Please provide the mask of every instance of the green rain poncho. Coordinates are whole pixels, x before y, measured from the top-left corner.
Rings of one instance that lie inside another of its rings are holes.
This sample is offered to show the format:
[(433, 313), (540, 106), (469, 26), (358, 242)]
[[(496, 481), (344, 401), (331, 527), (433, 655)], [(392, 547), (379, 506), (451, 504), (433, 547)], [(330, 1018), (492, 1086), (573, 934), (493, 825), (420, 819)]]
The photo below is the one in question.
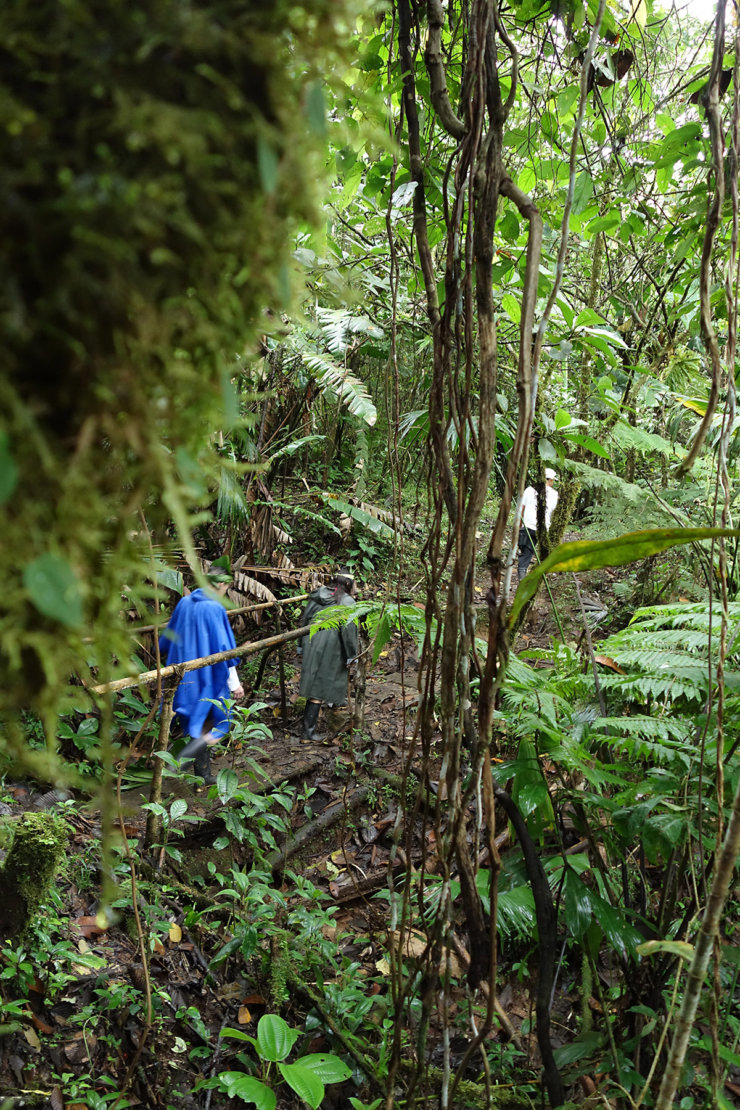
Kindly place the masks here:
[[(300, 696), (339, 705), (347, 701), (348, 679), (347, 662), (356, 659), (358, 651), (357, 628), (355, 624), (347, 624), (339, 628), (321, 629), (302, 639), (303, 653), (300, 690)], [(356, 602), (350, 594), (325, 586), (313, 591), (304, 607), (301, 624), (310, 624), (319, 613), (329, 605), (352, 605)]]

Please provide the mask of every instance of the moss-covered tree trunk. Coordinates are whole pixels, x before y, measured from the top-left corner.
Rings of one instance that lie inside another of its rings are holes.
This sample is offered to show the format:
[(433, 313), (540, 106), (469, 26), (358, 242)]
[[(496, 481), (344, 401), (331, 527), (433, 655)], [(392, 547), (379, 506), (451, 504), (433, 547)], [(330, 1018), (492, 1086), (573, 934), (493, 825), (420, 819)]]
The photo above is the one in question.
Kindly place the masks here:
[(22, 933), (27, 928), (47, 894), (52, 880), (63, 855), (67, 839), (67, 829), (60, 817), (47, 813), (27, 813), (15, 821), (13, 840), (4, 865), (0, 873), (0, 939), (4, 940)]

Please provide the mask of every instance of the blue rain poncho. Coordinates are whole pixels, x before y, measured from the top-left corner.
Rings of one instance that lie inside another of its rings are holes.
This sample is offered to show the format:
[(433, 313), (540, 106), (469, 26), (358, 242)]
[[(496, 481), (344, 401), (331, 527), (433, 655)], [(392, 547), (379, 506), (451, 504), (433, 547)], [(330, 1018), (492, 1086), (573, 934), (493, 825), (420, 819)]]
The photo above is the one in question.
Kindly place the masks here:
[[(226, 611), (220, 601), (212, 597), (204, 589), (198, 589), (179, 601), (166, 628), (159, 639), (160, 654), (169, 666), (236, 648), (236, 644)], [(184, 673), (178, 686), (173, 703), (174, 710), (180, 718), (187, 734), (197, 740), (209, 726), (215, 737), (221, 738), (227, 733), (232, 721), (222, 701), (229, 696), (228, 677), (230, 668), (238, 664), (238, 658)]]

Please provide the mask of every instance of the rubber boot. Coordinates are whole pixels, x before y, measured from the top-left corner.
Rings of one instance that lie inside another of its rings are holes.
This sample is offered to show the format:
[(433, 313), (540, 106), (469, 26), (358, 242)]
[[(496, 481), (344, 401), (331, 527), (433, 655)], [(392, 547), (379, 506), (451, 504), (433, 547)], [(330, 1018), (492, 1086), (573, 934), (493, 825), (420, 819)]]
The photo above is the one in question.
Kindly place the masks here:
[(210, 759), (210, 749), (204, 745), (202, 749), (195, 754), (194, 763), (194, 774), (202, 778), (206, 786), (212, 785), (216, 782), (216, 778), (211, 774)]
[(306, 739), (317, 741), (322, 740), (323, 736), (317, 735), (317, 725), (321, 702), (307, 701), (303, 717), (303, 734)]
[(201, 737), (197, 738), (191, 738), (183, 748), (177, 757), (180, 763), (183, 763), (193, 759), (197, 759), (199, 754), (206, 750), (206, 741)]

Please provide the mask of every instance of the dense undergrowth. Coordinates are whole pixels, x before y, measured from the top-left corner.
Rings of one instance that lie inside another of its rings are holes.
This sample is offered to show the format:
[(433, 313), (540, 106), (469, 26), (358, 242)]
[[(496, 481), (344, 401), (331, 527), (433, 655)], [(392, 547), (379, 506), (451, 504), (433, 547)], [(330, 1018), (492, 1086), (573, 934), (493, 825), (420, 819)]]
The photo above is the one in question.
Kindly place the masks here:
[[(246, 749), (220, 774), (206, 806), (179, 790), (159, 803), (160, 842), (142, 849), (140, 824), (122, 813), (113, 858), (114, 900), (102, 904), (97, 818), (72, 799), (56, 804), (70, 830), (70, 849), (39, 917), (1, 948), (2, 1082), (25, 1105), (99, 1108), (144, 1104), (175, 1110), (209, 1106), (224, 1095), (247, 1104), (378, 1107), (391, 1081), (402, 1094), (423, 1057), (426, 1075), (412, 1097), (419, 1106), (432, 1097), (442, 1040), (449, 1038), (459, 1065), (487, 1006), (486, 997), (467, 983), (465, 914), (458, 884), (445, 885), (436, 873), (434, 841), (420, 835), (410, 870), (399, 853), (399, 809), (436, 785), (416, 778), (413, 751), (405, 778), (377, 784), (366, 807), (370, 824), (384, 811), (381, 836), (392, 884), (358, 900), (363, 912), (351, 918), (333, 896), (330, 881), (358, 824), (348, 813), (338, 853), (315, 847), (300, 866), (274, 871), (272, 853), (314, 815), (315, 784), (266, 786)], [(455, 1105), (484, 1106), (488, 1084), (495, 1107), (541, 1105), (541, 1064), (533, 1033), (541, 983), (547, 980), (554, 1060), (568, 1097), (579, 1104), (595, 1092), (617, 1106), (652, 1106), (666, 1029), (673, 1020), (721, 827), (736, 783), (738, 673), (731, 653), (724, 674), (725, 698), (718, 713), (711, 651), (721, 620), (706, 602), (656, 605), (639, 610), (627, 626), (595, 640), (576, 635), (581, 615), (560, 591), (566, 637), (513, 654), (495, 720), (494, 785), (506, 789), (520, 814), (498, 809), (496, 834), (502, 865), (495, 888), (501, 1021), (484, 1050), (465, 1063)], [(730, 905), (722, 937), (714, 998), (696, 1028), (681, 1098), (683, 1109), (704, 1107), (714, 1090), (720, 1107), (733, 1105), (739, 1032), (735, 915)], [(78, 716), (60, 724), (60, 742), (94, 782), (98, 772), (95, 716)], [(129, 691), (115, 705), (121, 751), (146, 721), (146, 704)], [(353, 758), (346, 786), (373, 774), (372, 760), (358, 758), (369, 738), (351, 731), (345, 739)], [(269, 710), (246, 713), (240, 739), (270, 747)], [(478, 890), (490, 915), (490, 875), (499, 865), (479, 846)], [(10, 814), (31, 804), (22, 788), (5, 783)], [(440, 936), (437, 916), (444, 899), (452, 899), (453, 928)], [(147, 778), (145, 762), (124, 768), (123, 790)], [(432, 1022), (423, 1023), (419, 999), (424, 990), (436, 992)], [(400, 1037), (404, 1071), (390, 1077), (391, 1045)], [(381, 618), (374, 625), (386, 648), (401, 641)], [(740, 608), (728, 607), (730, 644), (740, 624)], [(436, 953), (434, 981), (425, 979), (429, 949)], [(407, 986), (398, 1004), (398, 975)]]

